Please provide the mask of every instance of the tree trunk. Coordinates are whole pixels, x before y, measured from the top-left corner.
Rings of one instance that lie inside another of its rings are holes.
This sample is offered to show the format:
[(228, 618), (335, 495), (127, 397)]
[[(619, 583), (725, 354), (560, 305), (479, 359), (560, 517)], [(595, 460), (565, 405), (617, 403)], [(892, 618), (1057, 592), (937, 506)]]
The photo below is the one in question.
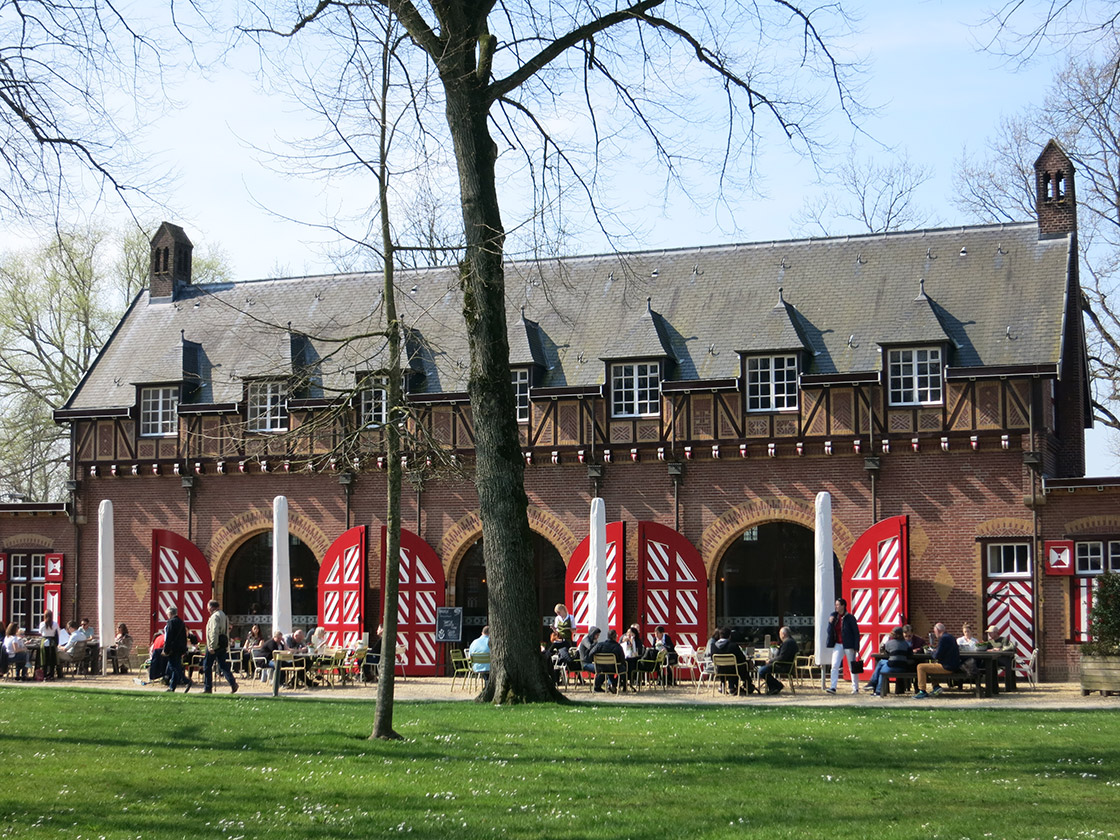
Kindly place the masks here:
[(523, 463), (510, 376), (503, 265), (504, 234), (496, 192), (495, 169), (496, 147), (488, 131), (488, 102), (471, 66), (470, 72), (445, 73), (443, 79), (447, 96), (447, 118), (457, 158), (466, 241), (465, 257), (459, 268), (470, 354), (469, 392), (475, 431), (476, 473), (489, 597), (488, 608), (492, 652), (490, 679), (479, 698), (499, 704), (563, 699), (543, 667), (540, 651), (541, 617), (537, 614), (531, 541), (523, 479)]

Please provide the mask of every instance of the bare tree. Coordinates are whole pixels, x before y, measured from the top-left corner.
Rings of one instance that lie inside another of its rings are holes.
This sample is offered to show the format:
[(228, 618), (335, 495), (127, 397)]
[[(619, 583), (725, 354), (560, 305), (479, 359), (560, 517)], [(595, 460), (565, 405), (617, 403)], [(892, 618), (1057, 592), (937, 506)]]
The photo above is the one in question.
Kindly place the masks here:
[(1082, 309), (1091, 324), (1088, 336), (1095, 419), (1112, 429), (1120, 429), (1120, 310), (1113, 299), (1120, 276), (1120, 93), (1115, 82), (1120, 59), (1120, 40), (1115, 40), (1101, 61), (1087, 54), (1071, 59), (1055, 79), (1041, 109), (1034, 107), (1020, 115), (1002, 119), (999, 134), (988, 143), (988, 157), (979, 160), (964, 155), (958, 165), (960, 190), (952, 196), (958, 207), (981, 221), (1002, 222), (1035, 215), (1034, 161), (1039, 151), (1039, 138), (1056, 137), (1073, 161), (1077, 172), (1076, 193), (1079, 215), (1079, 248), (1082, 267)]
[(1034, 58), (1038, 51), (1050, 47), (1060, 50), (1085, 47), (1100, 41), (1115, 40), (1120, 14), (1120, 7), (1108, 0), (1038, 0), (1032, 3), (1021, 0), (1003, 0), (980, 25), (986, 33), (985, 49), (1025, 63)]
[(906, 155), (881, 160), (869, 157), (861, 158), (853, 151), (836, 170), (825, 178), (826, 188), (816, 195), (806, 199), (801, 209), (793, 218), (795, 229), (805, 235), (833, 235), (854, 224), (860, 232), (877, 233), (935, 225), (929, 212), (918, 204), (917, 195), (921, 187), (933, 177), (931, 167), (913, 163)]
[[(494, 651), (485, 699), (503, 703), (557, 699), (558, 692), (540, 662), (524, 472), (509, 370), (504, 271), (506, 234), (498, 198), (500, 152), (517, 151), (536, 186), (535, 197), (553, 208), (572, 183), (603, 224), (597, 184), (601, 169), (636, 136), (642, 137), (671, 180), (680, 180), (688, 163), (709, 161), (724, 185), (747, 171), (764, 122), (802, 149), (813, 148), (812, 122), (829, 90), (843, 109), (852, 107), (842, 69), (822, 28), (836, 23), (836, 5), (807, 9), (787, 0), (720, 4), (642, 0), (622, 5), (437, 0), (421, 6), (405, 0), (378, 0), (408, 35), (416, 66), (432, 69), (439, 80), (425, 114), (425, 125), (441, 124), (454, 150), (465, 244), (459, 274), (470, 353), (469, 391), (475, 426), (475, 470), (489, 588), (488, 608)], [(297, 36), (331, 20), (354, 21), (369, 13), (369, 6), (324, 0), (308, 12), (280, 0), (271, 7), (257, 4), (263, 19), (246, 28), (255, 35)], [(705, 112), (702, 126), (690, 132), (687, 118), (705, 81), (711, 81), (708, 104), (723, 108), (719, 120)]]

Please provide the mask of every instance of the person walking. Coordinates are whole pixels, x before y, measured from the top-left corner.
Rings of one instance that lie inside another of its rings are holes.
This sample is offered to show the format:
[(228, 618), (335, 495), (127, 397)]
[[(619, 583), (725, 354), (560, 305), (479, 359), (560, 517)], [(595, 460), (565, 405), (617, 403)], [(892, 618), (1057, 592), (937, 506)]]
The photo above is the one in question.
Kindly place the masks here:
[(193, 684), (184, 672), (182, 659), (188, 650), (188, 639), (186, 625), (179, 616), (176, 607), (170, 607), (168, 611), (168, 619), (164, 632), (163, 654), (167, 659), (166, 673), (169, 683), (168, 691), (173, 693), (180, 682), (186, 683), (184, 693), (188, 693)]
[[(843, 597), (835, 600), (835, 611), (829, 616), (827, 631), (826, 647), (833, 649), (830, 687), (825, 690), (830, 694), (836, 693), (843, 660), (847, 659), (850, 668), (856, 657), (860, 641), (860, 631), (855, 617), (847, 611), (847, 602)], [(851, 671), (852, 694), (859, 694), (859, 675)]]
[(215, 664), (220, 675), (226, 679), (233, 694), (237, 693), (238, 685), (230, 668), (228, 658), (229, 636), (229, 619), (221, 609), (218, 601), (213, 599), (208, 602), (209, 616), (206, 627), (206, 650), (203, 662), (203, 693), (212, 694), (212, 678)]

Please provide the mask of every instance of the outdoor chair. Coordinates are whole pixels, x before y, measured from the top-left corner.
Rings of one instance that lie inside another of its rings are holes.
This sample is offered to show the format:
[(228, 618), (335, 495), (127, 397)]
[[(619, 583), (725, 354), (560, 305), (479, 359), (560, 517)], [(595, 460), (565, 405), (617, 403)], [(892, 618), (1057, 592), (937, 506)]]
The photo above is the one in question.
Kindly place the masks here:
[(405, 667), (407, 661), (407, 650), (406, 646), (398, 642), (395, 648), (395, 665), (400, 667), (402, 681), (407, 677)]
[(625, 661), (618, 661), (613, 654), (595, 654), (592, 661), (595, 666), (595, 678), (589, 681), (589, 685), (593, 688), (600, 674), (606, 677), (615, 676), (618, 689), (625, 692), (627, 685), (627, 667)]
[(1029, 656), (1025, 656), (1015, 655), (1014, 666), (1017, 671), (1025, 676), (1031, 688), (1036, 690), (1038, 679), (1038, 664), (1039, 648), (1034, 648)]
[(462, 686), (465, 689), (472, 671), (470, 661), (463, 650), (456, 648), (452, 648), (450, 654), (452, 669), (451, 692), (455, 690), (456, 680), (461, 680)]
[[(796, 683), (799, 678), (797, 672), (796, 661), (782, 660), (773, 660), (768, 663), (771, 669), (770, 673), (776, 678), (780, 679), (785, 678), (785, 684), (789, 689), (792, 694), (796, 694)], [(756, 687), (761, 691), (763, 690), (763, 684)]]
[(297, 662), (293, 653), (289, 651), (275, 651), (273, 655), (273, 667), (277, 669), (280, 684), (293, 689), (299, 687), (304, 677), (305, 671), (303, 662)]
[(715, 687), (718, 682), (722, 689), (727, 689), (729, 680), (737, 680), (737, 687), (736, 694), (740, 696), (744, 693), (749, 675), (750, 662), (739, 662), (733, 654), (724, 654), (714, 653), (711, 657), (714, 668), (714, 678), (711, 683), (713, 695), (715, 691)]
[[(82, 671), (82, 666), (84, 665), (87, 651), (87, 644), (84, 640), (76, 642), (71, 654), (64, 662), (63, 657), (63, 651), (59, 650), (58, 661), (64, 675), (69, 671), (76, 676)], [(85, 673), (88, 675), (88, 669)]]
[(795, 669), (798, 681), (803, 680), (811, 682), (814, 678), (814, 672), (815, 666), (813, 654), (800, 654), (795, 657)]
[(667, 667), (667, 651), (663, 649), (657, 651), (655, 659), (639, 659), (637, 671), (637, 686), (639, 690), (643, 684), (648, 685), (654, 684), (655, 679), (663, 689), (667, 687), (666, 671)]
[(704, 650), (700, 650), (695, 653), (697, 668), (696, 693), (699, 695), (706, 679), (709, 683), (714, 681), (715, 670), (709, 654)]
[(342, 681), (344, 665), (347, 654), (346, 648), (336, 648), (329, 655), (317, 657), (314, 666), (314, 676), (329, 687), (333, 687), (337, 681)]
[(107, 659), (107, 663), (112, 663), (112, 673), (129, 673), (132, 667), (132, 642), (124, 644), (118, 644), (113, 646), (108, 650)]
[(687, 679), (690, 683), (694, 682), (698, 677), (697, 651), (691, 647), (682, 645), (677, 647), (678, 659), (677, 663), (671, 666), (678, 684), (682, 683), (682, 679)]
[(482, 683), (484, 674), (488, 679), (489, 670), (483, 671), (475, 670), (473, 666), (486, 664), (488, 667), (492, 658), (489, 653), (472, 653), (469, 657), (472, 668), (469, 677), (469, 683), (477, 682)]

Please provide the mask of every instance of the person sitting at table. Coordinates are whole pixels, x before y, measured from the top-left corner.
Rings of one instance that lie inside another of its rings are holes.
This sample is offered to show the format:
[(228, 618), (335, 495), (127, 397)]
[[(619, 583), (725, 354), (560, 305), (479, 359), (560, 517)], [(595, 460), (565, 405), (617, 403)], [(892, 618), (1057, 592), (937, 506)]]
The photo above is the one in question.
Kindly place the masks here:
[(892, 674), (907, 673), (913, 669), (913, 652), (911, 643), (906, 640), (903, 628), (899, 627), (892, 630), (890, 634), (881, 647), (882, 658), (878, 660), (869, 682), (873, 696), (877, 697), (881, 696), (884, 678)]
[(581, 641), (578, 647), (578, 653), (581, 670), (590, 673), (594, 673), (595, 669), (592, 660), (591, 652), (594, 646), (598, 643), (601, 630), (595, 626), (591, 626), (586, 634)]
[(632, 686), (636, 677), (639, 661), (644, 653), (645, 649), (641, 639), (641, 634), (638, 625), (634, 624), (629, 627), (620, 642), (624, 652), (627, 669), (628, 684)]
[(265, 640), (259, 624), (252, 624), (248, 633), (242, 645), (240, 653), (242, 665), (242, 669), (249, 674), (249, 667), (253, 659), (253, 651), (261, 645)]
[(912, 653), (919, 654), (923, 652), (925, 648), (925, 640), (913, 632), (912, 624), (903, 624), (902, 629), (904, 638), (911, 646)]
[(979, 644), (979, 640), (973, 634), (970, 623), (965, 622), (962, 627), (962, 635), (956, 639), (959, 647), (974, 647)]
[[(772, 663), (787, 663), (778, 667), (783, 669), (782, 673), (789, 673), (795, 661), (799, 648), (797, 642), (793, 638), (789, 627), (784, 626), (779, 629), (780, 647), (772, 661)], [(784, 689), (784, 684), (774, 676), (774, 664), (768, 663), (761, 666), (758, 671), (758, 677), (766, 682), (768, 695), (774, 695), (779, 693)]]
[(254, 663), (258, 670), (262, 682), (268, 682), (272, 680), (274, 666), (273, 655), (276, 651), (285, 651), (284, 633), (277, 629), (270, 638), (254, 649)]
[(1002, 649), (1005, 645), (1006, 641), (999, 632), (998, 628), (994, 625), (989, 625), (986, 631), (986, 641), (996, 650)]
[(294, 653), (306, 653), (308, 649), (304, 641), (304, 631), (301, 629), (296, 629), (291, 633), (283, 636), (284, 648)]
[(114, 673), (128, 673), (131, 662), (131, 654), (134, 646), (134, 642), (128, 631), (127, 625), (122, 622), (117, 626), (117, 635), (107, 651), (107, 662), (112, 663)]
[[(593, 662), (595, 655), (609, 655), (614, 657), (616, 664), (616, 670), (623, 674), (622, 690), (625, 691), (626, 687), (625, 664), (626, 660), (624, 651), (618, 640), (617, 631), (609, 627), (606, 639), (599, 642), (591, 649), (590, 655)], [(616, 694), (620, 686), (617, 674), (596, 671), (593, 690), (601, 693), (604, 679), (609, 682), (609, 691)]]
[(942, 688), (939, 684), (931, 692), (927, 693), (927, 685), (931, 676), (950, 676), (960, 668), (961, 662), (959, 647), (955, 638), (947, 632), (944, 624), (939, 622), (934, 627), (933, 633), (937, 641), (937, 648), (932, 662), (920, 663), (917, 668), (918, 691), (914, 694), (914, 699), (923, 699), (931, 695), (936, 696), (942, 693)]
[(308, 644), (309, 651), (320, 656), (329, 655), (331, 651), (327, 636), (327, 632), (324, 627), (318, 626), (313, 632)]
[(80, 629), (85, 634), (87, 641), (95, 640), (96, 634), (90, 625), (89, 618), (82, 618), (80, 621)]
[(734, 656), (735, 660), (734, 668), (716, 666), (716, 676), (725, 675), (730, 676), (726, 681), (727, 689), (732, 693), (739, 692), (740, 679), (745, 680), (746, 691), (741, 693), (748, 695), (755, 691), (749, 672), (749, 664), (746, 656), (738, 644), (731, 639), (731, 628), (726, 626), (719, 629), (719, 638), (712, 648), (713, 655), (726, 654)]
[(18, 626), (13, 622), (8, 625), (3, 644), (3, 649), (8, 661), (8, 668), (14, 670), (16, 681), (23, 681), (27, 679), (27, 668), (29, 656), (25, 640), (25, 629)]
[(67, 625), (69, 636), (65, 646), (58, 650), (58, 661), (61, 665), (72, 664), (77, 665), (85, 655), (85, 644), (89, 638), (81, 628), (79, 622), (72, 620)]
[[(468, 656), (473, 656), (477, 654), (489, 656), (491, 651), (490, 644), (489, 629), (489, 625), (484, 625), (480, 636), (472, 641), (468, 649)], [(486, 662), (472, 663), (472, 670), (479, 675), (484, 683), (488, 681), (490, 670), (490, 664), (488, 660)]]

